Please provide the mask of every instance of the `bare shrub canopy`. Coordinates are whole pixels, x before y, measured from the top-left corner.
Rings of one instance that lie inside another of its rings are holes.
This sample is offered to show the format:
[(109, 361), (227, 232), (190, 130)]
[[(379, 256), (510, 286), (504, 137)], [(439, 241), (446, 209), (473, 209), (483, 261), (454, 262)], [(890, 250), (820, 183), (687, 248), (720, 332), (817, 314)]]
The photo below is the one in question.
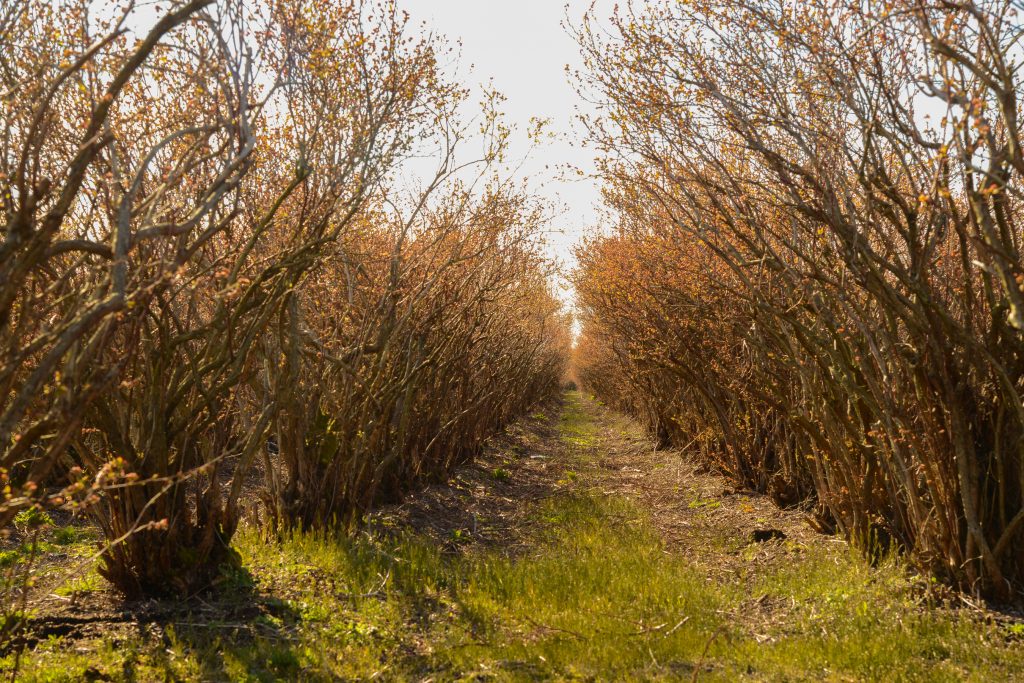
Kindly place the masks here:
[[(436, 37), (414, 37), (392, 3), (354, 0), (170, 1), (157, 7), (71, 0), (4, 3), (0, 9), (0, 70), (6, 126), (0, 161), (5, 216), (0, 249), (0, 463), (9, 487), (0, 514), (5, 525), (24, 507), (85, 505), (106, 534), (103, 574), (127, 594), (188, 594), (210, 585), (234, 555), (229, 545), (258, 464), (266, 478), (263, 497), (278, 524), (308, 527), (347, 523), (372, 504), (472, 456), (483, 440), (522, 410), (557, 390), (569, 344), (568, 323), (549, 285), (550, 269), (539, 248), (543, 209), (495, 173), (508, 134), (492, 107), (481, 116), (490, 146), (474, 164), (482, 184), (460, 186), (454, 148), (470, 125), (457, 117), (466, 92), (444, 76), (438, 61), (449, 49)], [(439, 175), (414, 197), (400, 198), (390, 183), (401, 163), (430, 149), (440, 149)]]
[(898, 544), (924, 568), (962, 587), (1005, 597), (1021, 584), (1024, 510), (1022, 351), (1021, 170), (1019, 4), (1011, 2), (812, 2), (667, 3), (618, 14), (609, 38), (587, 21), (577, 34), (587, 62), (582, 88), (604, 102), (601, 115), (588, 122), (590, 137), (602, 150), (606, 194), (620, 219), (614, 232), (583, 244), (576, 279), (584, 325), (579, 375), (597, 393), (642, 415), (675, 445), (699, 444), (731, 477), (774, 494), (781, 503), (814, 501), (822, 519), (864, 545)]

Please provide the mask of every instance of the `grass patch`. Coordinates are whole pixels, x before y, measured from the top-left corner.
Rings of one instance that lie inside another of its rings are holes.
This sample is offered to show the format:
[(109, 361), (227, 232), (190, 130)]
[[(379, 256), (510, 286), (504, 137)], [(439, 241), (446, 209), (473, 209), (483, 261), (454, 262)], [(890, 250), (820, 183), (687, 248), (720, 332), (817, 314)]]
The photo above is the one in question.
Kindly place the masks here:
[(78, 531), (72, 526), (57, 527), (52, 534), (52, 540), (55, 545), (66, 546), (75, 544), (78, 541), (79, 537)]
[(586, 411), (583, 405), (581, 393), (575, 391), (565, 393), (566, 401), (558, 423), (558, 429), (560, 438), (563, 442), (580, 450), (596, 448), (599, 443), (599, 430), (598, 426)]
[(689, 509), (699, 509), (712, 510), (720, 508), (722, 505), (721, 501), (713, 499), (706, 499), (696, 498), (691, 501), (688, 504)]
[(63, 584), (54, 589), (55, 594), (61, 596), (73, 596), (79, 594), (103, 590), (106, 586), (105, 582), (96, 570), (93, 567), (82, 576), (78, 577), (73, 577)]

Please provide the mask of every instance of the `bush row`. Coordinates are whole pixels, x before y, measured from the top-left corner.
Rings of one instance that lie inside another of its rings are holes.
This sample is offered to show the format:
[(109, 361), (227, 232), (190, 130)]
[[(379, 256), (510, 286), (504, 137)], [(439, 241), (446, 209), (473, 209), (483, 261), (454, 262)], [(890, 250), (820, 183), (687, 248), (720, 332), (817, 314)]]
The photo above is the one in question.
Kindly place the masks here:
[[(472, 456), (484, 439), (531, 403), (556, 391), (569, 339), (565, 319), (551, 291), (538, 237), (542, 214), (531, 198), (496, 175), (508, 135), (489, 97), (476, 120), (459, 120), (467, 94), (442, 73), (449, 49), (434, 37), (414, 38), (393, 3), (351, 0), (280, 0), (264, 3), (171, 0), (155, 8), (114, 8), (89, 0), (31, 1), (0, 9), (0, 71), (6, 127), (0, 158), (5, 218), (0, 240), (0, 466), (7, 486), (0, 526), (30, 506), (85, 508), (105, 532), (102, 573), (128, 595), (187, 594), (211, 584), (234, 554), (229, 545), (245, 503), (262, 498), (277, 529), (347, 526), (373, 505)], [(408, 160), (438, 159), (436, 172), (419, 186), (400, 173)], [(472, 160), (456, 147), (478, 128), (486, 149)]]
[(584, 330), (578, 353), (579, 377), (597, 394), (644, 417), (668, 443), (699, 448), (731, 478), (774, 495), (781, 503), (815, 505), (819, 519), (865, 547), (900, 546), (922, 569), (965, 589), (1006, 599), (1024, 583), (1024, 328), (1021, 207), (1020, 73), (1015, 69), (1016, 12), (1008, 2), (942, 4), (810, 1), (795, 12), (790, 3), (769, 0), (716, 5), (676, 3), (618, 15), (610, 35), (587, 21), (577, 33), (588, 65), (580, 86), (603, 107), (588, 129), (603, 154), (601, 173), (619, 224), (582, 245), (576, 279)]

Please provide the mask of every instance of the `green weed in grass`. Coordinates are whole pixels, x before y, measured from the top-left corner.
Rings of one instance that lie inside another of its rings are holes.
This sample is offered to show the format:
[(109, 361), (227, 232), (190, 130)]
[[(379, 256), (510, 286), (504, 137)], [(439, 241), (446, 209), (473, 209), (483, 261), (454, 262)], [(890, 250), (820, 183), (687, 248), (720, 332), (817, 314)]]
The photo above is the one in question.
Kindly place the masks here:
[(17, 563), (21, 559), (22, 555), (19, 550), (2, 550), (0, 553), (0, 568), (7, 568)]

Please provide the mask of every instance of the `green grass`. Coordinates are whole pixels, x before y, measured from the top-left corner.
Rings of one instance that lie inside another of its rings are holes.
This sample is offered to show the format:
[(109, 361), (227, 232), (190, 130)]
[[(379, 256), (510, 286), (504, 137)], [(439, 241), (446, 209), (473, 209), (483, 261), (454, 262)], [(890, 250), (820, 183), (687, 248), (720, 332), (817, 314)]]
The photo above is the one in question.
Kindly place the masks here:
[[(165, 643), (132, 635), (127, 643), (99, 639), (88, 655), (70, 654), (58, 639), (40, 646), (25, 660), (25, 680), (76, 680), (91, 667), (109, 676), (156, 680), (168, 674), (182, 678), (265, 680), (302, 675), (311, 679), (362, 679), (375, 675), (401, 680), (432, 675), (439, 680), (599, 679), (603, 680), (688, 679), (708, 646), (701, 679), (730, 680), (745, 674), (767, 679), (996, 680), (1021, 675), (1024, 653), (1005, 644), (1007, 633), (948, 611), (923, 609), (915, 598), (912, 583), (895, 563), (874, 571), (849, 554), (807, 553), (798, 563), (754, 577), (749, 594), (743, 581), (712, 582), (684, 557), (667, 553), (639, 509), (621, 501), (566, 493), (535, 510), (544, 531), (534, 556), (512, 560), (493, 553), (448, 558), (424, 539), (413, 536), (386, 546), (364, 536), (354, 540), (298, 536), (270, 548), (252, 530), (242, 531), (237, 543), (250, 573), (279, 602), (277, 610), (240, 626), (229, 623), (171, 627)], [(784, 619), (747, 622), (751, 594), (782, 605)]]
[(53, 535), (53, 543), (57, 545), (66, 546), (75, 544), (79, 539), (80, 534), (74, 527), (68, 526), (55, 528)]
[[(198, 618), (181, 619), (161, 636), (142, 637), (137, 629), (70, 644), (58, 638), (42, 644), (24, 660), (24, 680), (52, 681), (79, 680), (90, 670), (117, 680), (367, 680), (656, 680), (721, 680), (1007, 680), (1024, 676), (1024, 654), (1011, 627), (982, 623), (965, 613), (923, 605), (918, 583), (894, 560), (874, 570), (836, 543), (807, 548), (787, 546), (792, 560), (779, 566), (755, 563), (756, 549), (723, 551), (710, 544), (708, 552), (739, 552), (738, 572), (708, 573), (708, 560), (667, 550), (645, 509), (622, 499), (588, 493), (581, 485), (562, 489), (532, 510), (532, 553), (513, 559), (494, 549), (447, 555), (427, 538), (411, 534), (388, 540), (363, 534), (348, 538), (301, 535), (269, 545), (252, 529), (242, 529), (236, 540), (246, 569), (224, 578), (225, 602), (249, 607), (258, 599), (262, 613), (197, 624)], [(579, 439), (597, 444), (598, 429), (577, 400), (570, 402), (560, 422), (563, 441), (575, 451)], [(583, 460), (574, 464), (583, 483), (588, 475)]]
[(80, 576), (74, 576), (53, 590), (54, 594), (65, 597), (83, 593), (98, 591), (105, 589), (105, 582), (95, 568), (92, 568)]
[(566, 395), (567, 399), (558, 423), (559, 434), (562, 442), (572, 447), (577, 451), (595, 448), (599, 443), (599, 429), (597, 424), (592, 420), (583, 407), (581, 396), (578, 392), (570, 392)]

